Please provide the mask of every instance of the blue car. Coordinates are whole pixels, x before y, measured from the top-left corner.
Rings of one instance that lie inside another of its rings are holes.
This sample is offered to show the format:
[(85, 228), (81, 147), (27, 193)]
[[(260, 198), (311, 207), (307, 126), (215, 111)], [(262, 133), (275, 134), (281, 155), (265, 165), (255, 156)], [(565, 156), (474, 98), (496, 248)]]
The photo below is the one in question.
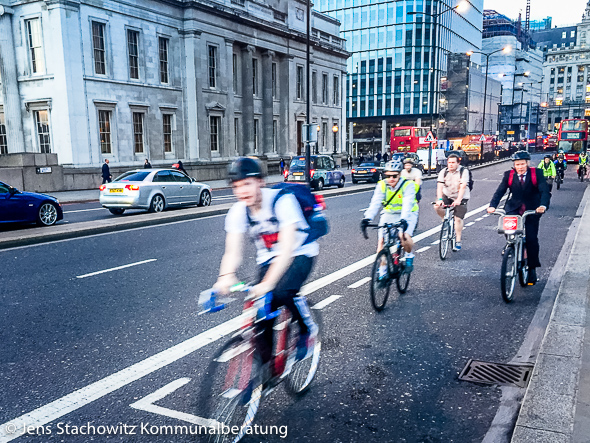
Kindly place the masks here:
[(43, 194), (27, 192), (22, 192), (11, 186), (0, 181), (0, 223), (31, 223), (35, 222), (40, 226), (50, 226), (63, 219), (63, 211), (59, 202), (56, 198)]

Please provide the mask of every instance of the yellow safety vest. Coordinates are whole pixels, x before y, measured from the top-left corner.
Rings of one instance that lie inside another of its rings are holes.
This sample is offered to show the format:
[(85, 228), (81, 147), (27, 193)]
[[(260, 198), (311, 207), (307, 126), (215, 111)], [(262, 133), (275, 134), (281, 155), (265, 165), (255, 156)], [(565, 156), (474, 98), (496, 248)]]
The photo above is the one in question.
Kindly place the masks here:
[[(379, 183), (382, 191), (385, 195), (384, 201), (381, 204), (385, 206), (384, 208), (385, 212), (394, 213), (401, 213), (403, 204), (403, 195), (408, 186), (415, 186), (415, 192), (418, 192), (419, 185), (413, 181), (408, 180), (403, 184), (402, 189), (398, 192), (394, 191), (390, 186), (389, 187), (383, 179)], [(418, 203), (414, 199), (414, 205), (412, 208), (412, 212), (418, 211), (419, 209)], [(389, 200), (389, 204), (386, 206), (385, 205)], [(395, 193), (395, 197), (391, 198)]]

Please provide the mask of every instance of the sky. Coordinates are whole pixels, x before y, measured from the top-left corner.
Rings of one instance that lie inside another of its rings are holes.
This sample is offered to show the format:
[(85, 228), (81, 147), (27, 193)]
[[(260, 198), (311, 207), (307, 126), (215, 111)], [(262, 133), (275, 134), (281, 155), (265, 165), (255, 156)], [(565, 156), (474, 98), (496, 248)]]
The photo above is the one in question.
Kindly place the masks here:
[[(535, 20), (545, 18), (548, 16), (552, 17), (552, 27), (579, 23), (585, 10), (588, 0), (531, 0), (531, 20)], [(526, 10), (526, 0), (484, 0), (484, 9), (492, 9), (513, 19), (517, 19), (520, 10), (522, 12), (522, 17), (524, 21)]]

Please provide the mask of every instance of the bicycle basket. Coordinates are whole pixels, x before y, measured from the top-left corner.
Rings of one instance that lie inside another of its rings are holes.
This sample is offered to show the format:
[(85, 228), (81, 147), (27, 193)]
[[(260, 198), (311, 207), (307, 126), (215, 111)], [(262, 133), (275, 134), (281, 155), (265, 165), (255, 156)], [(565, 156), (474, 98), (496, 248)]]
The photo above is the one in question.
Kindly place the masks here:
[(498, 234), (515, 234), (523, 232), (523, 228), (522, 217), (518, 215), (508, 215), (500, 217), (498, 227)]

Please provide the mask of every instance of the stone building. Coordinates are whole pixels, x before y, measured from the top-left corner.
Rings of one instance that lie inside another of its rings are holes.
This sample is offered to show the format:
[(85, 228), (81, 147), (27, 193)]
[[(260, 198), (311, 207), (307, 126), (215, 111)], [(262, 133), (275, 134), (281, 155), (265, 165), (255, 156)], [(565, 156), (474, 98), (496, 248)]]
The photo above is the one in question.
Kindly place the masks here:
[[(108, 157), (114, 170), (142, 165), (147, 157), (154, 166), (173, 164), (180, 159), (200, 180), (221, 177), (230, 158), (237, 155), (252, 154), (272, 159), (301, 153), (303, 124), (306, 118), (306, 0), (156, 0), (106, 1), (72, 0), (18, 1), (0, 0), (0, 71), (2, 84), (0, 102), (0, 168), (3, 154), (28, 153), (56, 153), (64, 172), (64, 188), (94, 187), (95, 179), (85, 178)], [(319, 127), (318, 147), (321, 152), (341, 152), (346, 131), (332, 132), (344, 124), (343, 106), (347, 53), (339, 36), (339, 21), (313, 10), (312, 17), (312, 99), (311, 118)]]

